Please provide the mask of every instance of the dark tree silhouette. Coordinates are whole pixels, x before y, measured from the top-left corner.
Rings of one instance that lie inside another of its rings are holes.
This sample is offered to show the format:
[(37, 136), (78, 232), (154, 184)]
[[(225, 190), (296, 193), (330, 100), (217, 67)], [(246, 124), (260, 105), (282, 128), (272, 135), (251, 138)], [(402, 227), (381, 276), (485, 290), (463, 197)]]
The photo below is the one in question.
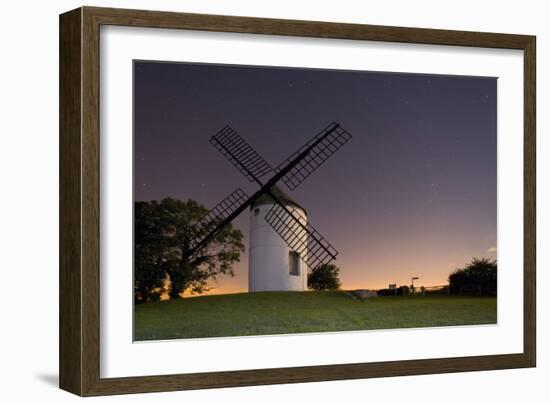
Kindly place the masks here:
[(486, 258), (479, 259), (475, 257), (466, 267), (457, 269), (449, 277), (449, 288), (450, 294), (465, 294), (490, 295), (497, 295), (497, 264), (496, 259), (492, 261)]
[(311, 273), (308, 274), (308, 288), (319, 291), (326, 290), (337, 290), (341, 287), (341, 283), (338, 277), (340, 269), (333, 264), (322, 264), (312, 269)]
[(158, 300), (167, 283), (170, 298), (175, 298), (187, 290), (198, 293), (207, 290), (208, 280), (224, 274), (233, 276), (233, 264), (239, 261), (240, 253), (244, 251), (243, 234), (229, 224), (214, 238), (191, 258), (184, 257), (194, 239), (199, 238), (210, 230), (211, 226), (204, 227), (199, 234), (194, 231), (193, 224), (209, 213), (207, 209), (193, 200), (183, 201), (169, 198), (159, 201), (135, 202), (134, 220), (134, 271), (134, 298), (137, 303)]

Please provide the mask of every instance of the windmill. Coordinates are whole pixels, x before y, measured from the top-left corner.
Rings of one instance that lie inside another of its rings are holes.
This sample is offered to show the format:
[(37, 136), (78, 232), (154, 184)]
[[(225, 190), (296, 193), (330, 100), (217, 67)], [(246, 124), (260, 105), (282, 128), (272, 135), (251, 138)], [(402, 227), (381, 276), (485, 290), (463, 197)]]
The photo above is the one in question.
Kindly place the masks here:
[[(349, 140), (353, 137), (337, 123), (333, 122), (325, 128), (275, 168), (270, 166), (237, 132), (227, 125), (210, 139), (210, 143), (218, 150), (251, 182), (256, 182), (260, 188), (250, 197), (239, 187), (209, 211), (205, 217), (195, 224), (192, 232), (196, 237), (189, 242), (186, 256), (190, 257), (197, 253), (222, 231), (225, 226), (262, 197), (268, 197), (274, 202), (264, 216), (265, 221), (288, 246), (289, 250), (309, 267), (314, 267), (327, 263), (336, 258), (338, 251), (308, 222), (299, 206), (288, 202), (286, 196), (276, 185), (280, 181), (292, 190), (296, 189), (299, 185)], [(274, 173), (265, 183), (259, 180), (269, 173)]]

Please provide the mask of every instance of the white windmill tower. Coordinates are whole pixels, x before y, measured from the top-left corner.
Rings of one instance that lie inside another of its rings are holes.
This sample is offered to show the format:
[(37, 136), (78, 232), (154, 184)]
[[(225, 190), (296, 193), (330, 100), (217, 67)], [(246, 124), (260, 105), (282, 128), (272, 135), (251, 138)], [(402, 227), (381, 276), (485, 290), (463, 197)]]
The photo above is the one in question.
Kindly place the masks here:
[(251, 204), (250, 213), (249, 279), (248, 277), (249, 292), (264, 291), (307, 291), (307, 266), (301, 258), (301, 254), (307, 254), (307, 215), (306, 210), (275, 185), (270, 192), (286, 207), (292, 210), (303, 226), (299, 226), (289, 215), (284, 218), (289, 229), (304, 247), (298, 251), (293, 249), (275, 230), (264, 218), (274, 206), (278, 205), (277, 201), (266, 192)]
[[(252, 196), (248, 196), (242, 189), (238, 188), (209, 211), (207, 215), (194, 226), (191, 233), (194, 237), (186, 246), (186, 256), (190, 257), (206, 246), (227, 225), (250, 206), (250, 227), (249, 292), (260, 291), (291, 290), (302, 291), (307, 288), (307, 268), (325, 264), (336, 258), (338, 252), (308, 221), (305, 209), (293, 200), (275, 185), (281, 180), (289, 189), (293, 190), (348, 141), (353, 137), (337, 123), (333, 122), (311, 139), (277, 167), (273, 168), (236, 132), (230, 126), (226, 126), (210, 139), (210, 143), (217, 149), (251, 182), (256, 182), (260, 188)], [(274, 175), (264, 183), (259, 179), (270, 172)]]

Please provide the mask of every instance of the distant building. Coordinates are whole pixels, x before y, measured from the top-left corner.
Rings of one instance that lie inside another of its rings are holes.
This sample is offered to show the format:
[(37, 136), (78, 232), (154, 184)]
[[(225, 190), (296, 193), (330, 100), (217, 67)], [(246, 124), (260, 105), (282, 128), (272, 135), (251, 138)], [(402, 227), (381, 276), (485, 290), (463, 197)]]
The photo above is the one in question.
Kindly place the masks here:
[[(263, 194), (251, 205), (250, 212), (249, 278), (249, 292), (264, 291), (307, 291), (307, 277), (308, 267), (301, 259), (298, 253), (290, 248), (265, 219), (266, 214), (276, 203), (269, 195)], [(303, 225), (307, 225), (307, 215), (306, 210), (275, 185), (271, 190), (276, 197), (298, 214)], [(293, 220), (289, 219), (288, 225), (293, 231), (298, 233), (298, 237), (307, 242), (307, 233)]]

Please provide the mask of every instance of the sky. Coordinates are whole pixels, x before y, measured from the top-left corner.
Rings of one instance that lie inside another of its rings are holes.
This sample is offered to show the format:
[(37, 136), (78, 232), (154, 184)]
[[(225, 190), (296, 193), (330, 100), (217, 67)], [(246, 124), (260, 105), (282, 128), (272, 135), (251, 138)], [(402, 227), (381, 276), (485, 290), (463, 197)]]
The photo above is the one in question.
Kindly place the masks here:
[[(160, 200), (165, 197), (195, 200), (211, 208), (239, 187), (251, 196), (258, 186), (249, 182), (208, 141), (227, 123), (252, 145), (271, 166), (276, 166), (331, 122), (338, 122), (354, 137), (294, 191), (279, 185), (307, 210), (309, 222), (339, 251), (336, 261), (344, 289), (387, 287), (391, 283), (407, 286), (416, 275), (415, 286), (444, 285), (453, 269), (466, 265), (473, 257), (496, 258), (497, 236), (497, 124), (497, 78), (269, 67), (134, 61), (134, 196), (136, 201)], [(247, 291), (248, 252), (235, 267), (235, 277), (220, 277), (213, 284), (212, 294)], [(248, 209), (233, 222), (245, 234), (245, 246), (248, 251)]]

